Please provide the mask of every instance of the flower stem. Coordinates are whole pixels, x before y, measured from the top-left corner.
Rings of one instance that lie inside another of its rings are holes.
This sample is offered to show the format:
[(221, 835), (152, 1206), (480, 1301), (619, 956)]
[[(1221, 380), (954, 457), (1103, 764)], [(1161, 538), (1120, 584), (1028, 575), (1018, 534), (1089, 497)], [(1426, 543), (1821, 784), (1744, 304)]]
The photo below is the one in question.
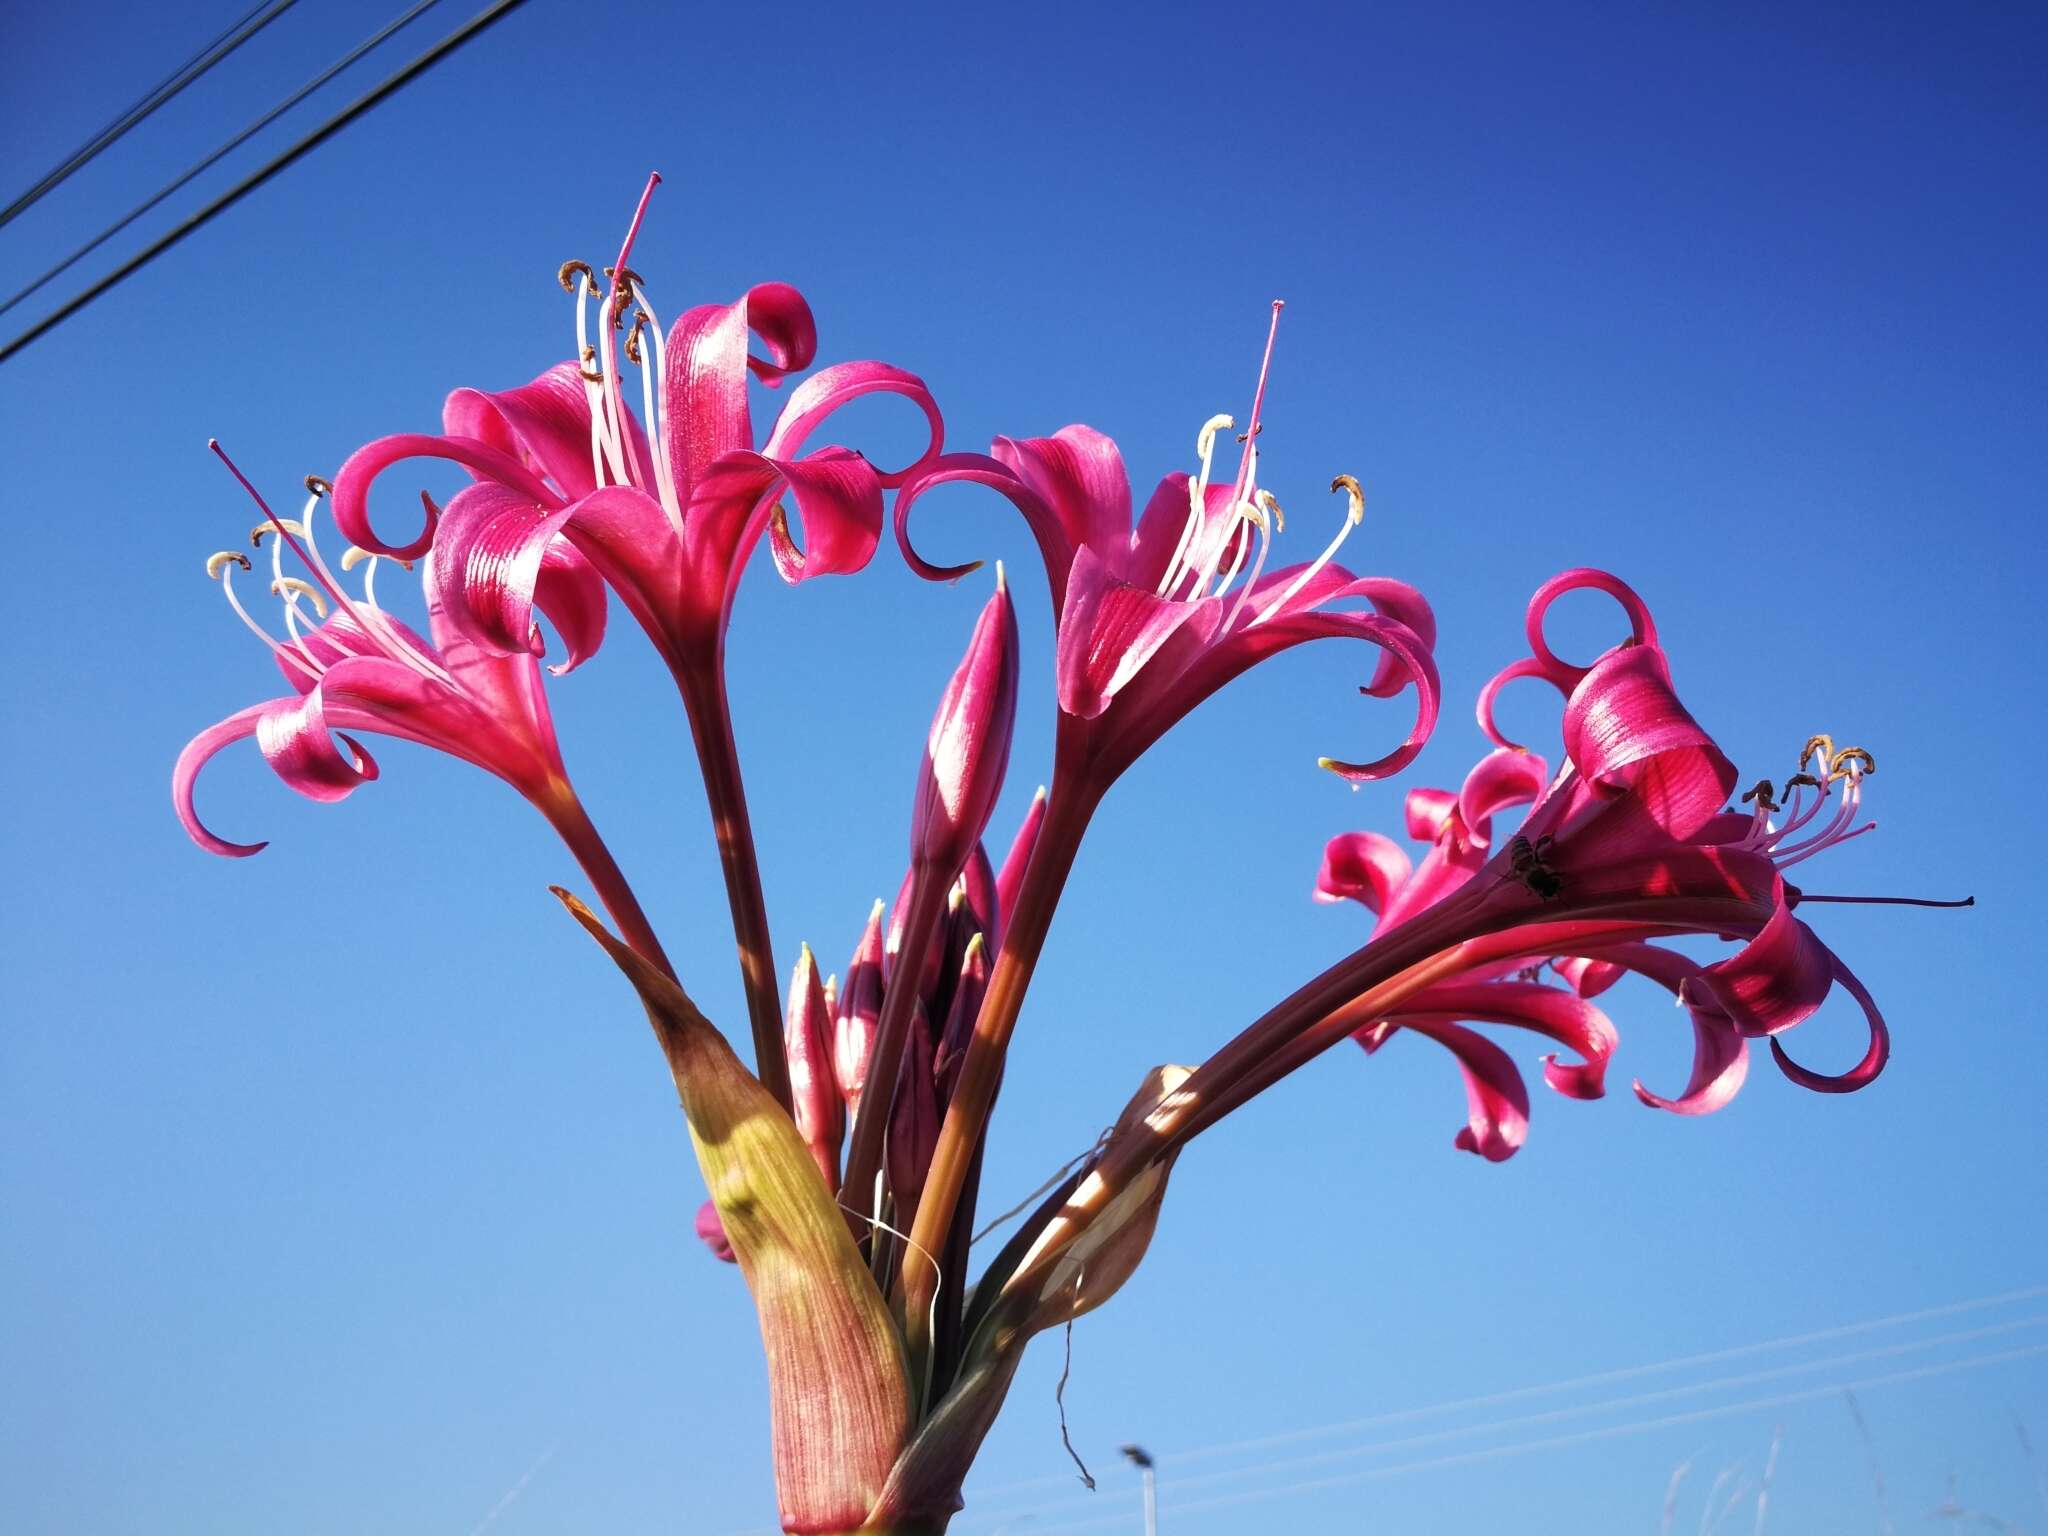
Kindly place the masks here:
[(674, 980), (676, 976), (633, 891), (574, 791), (565, 780), (557, 780), (542, 810), (577, 860), (608, 913), (617, 924), (628, 945)]
[(677, 678), (692, 730), (728, 894), (755, 1051), (757, 1077), (786, 1112), (793, 1102), (782, 1030), (781, 1003), (758, 863), (721, 667), (677, 667)]
[[(918, 982), (926, 957), (946, 914), (947, 881), (937, 878), (940, 872), (921, 865), (913, 869), (901, 946), (893, 965), (893, 984), (886, 987), (859, 1112), (855, 1117), (842, 1188), (856, 1201), (868, 1202), (882, 1163), (907, 1036), (918, 999)], [(848, 1213), (859, 1237), (865, 1234), (868, 1212)]]
[(1057, 782), (1017, 899), (1017, 911), (1006, 920), (1004, 936), (941, 1130), (907, 1247), (901, 1281), (913, 1381), (918, 1380), (932, 1342), (929, 1335), (931, 1304), (939, 1278), (926, 1256), (944, 1248), (993, 1105), (1007, 1049), (1049, 927), (1093, 809), (1089, 797), (1063, 798)]

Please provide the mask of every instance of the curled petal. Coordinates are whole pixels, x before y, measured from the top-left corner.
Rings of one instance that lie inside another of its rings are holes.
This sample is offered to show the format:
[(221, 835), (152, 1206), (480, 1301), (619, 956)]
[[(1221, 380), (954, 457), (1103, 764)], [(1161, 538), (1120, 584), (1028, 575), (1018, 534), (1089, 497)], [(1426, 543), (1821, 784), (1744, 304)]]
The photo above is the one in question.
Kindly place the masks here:
[(1091, 548), (1123, 576), (1132, 533), (1132, 500), (1130, 482), (1117, 446), (1109, 437), (1083, 424), (1064, 426), (1050, 438), (1022, 439), (997, 438), (991, 449), (993, 457), (1004, 464), (1052, 510), (1070, 549)]
[(463, 387), (449, 394), (443, 408), (443, 428), (450, 437), (481, 441), (545, 475), (565, 497), (581, 497), (595, 488), (592, 454), (592, 420), (588, 389), (577, 363), (565, 361), (520, 388), (492, 393)]
[[(255, 734), (264, 757), (287, 784), (310, 799), (323, 802), (339, 801), (360, 785), (379, 776), (375, 762), (356, 740), (344, 734), (329, 732), (322, 685), (295, 699), (276, 701), (257, 718)], [(348, 750), (344, 753), (333, 745), (337, 734)]]
[(1369, 831), (1358, 831), (1334, 837), (1326, 844), (1313, 895), (1317, 902), (1332, 903), (1348, 899), (1359, 902), (1376, 914), (1383, 913), (1390, 895), (1408, 881), (1414, 869), (1407, 853), (1391, 839)]
[(883, 489), (894, 489), (938, 459), (943, 441), (943, 421), (937, 405), (926, 384), (915, 375), (882, 362), (860, 361), (832, 365), (819, 370), (797, 386), (780, 414), (763, 451), (772, 458), (795, 458), (821, 423), (845, 404), (872, 393), (893, 393), (909, 399), (923, 413), (930, 431), (926, 446), (906, 468), (893, 472), (875, 468)]
[(1433, 842), (1443, 830), (1446, 822), (1458, 807), (1459, 796), (1447, 790), (1429, 787), (1418, 787), (1408, 791), (1403, 804), (1408, 837), (1423, 842)]
[(1562, 661), (1549, 647), (1543, 626), (1549, 607), (1566, 593), (1578, 590), (1600, 590), (1617, 599), (1631, 623), (1630, 645), (1656, 647), (1656, 628), (1645, 603), (1633, 589), (1612, 574), (1591, 568), (1574, 568), (1560, 573), (1540, 587), (1532, 597), (1524, 622), (1532, 656), (1561, 687), (1572, 688), (1591, 669)]
[(1626, 973), (1626, 967), (1612, 961), (1577, 957), (1560, 957), (1552, 961), (1552, 966), (1582, 998), (1592, 998), (1607, 990)]
[(1606, 1068), (1618, 1044), (1618, 1034), (1605, 1013), (1567, 989), (1527, 982), (1499, 981), (1482, 983), (1437, 985), (1415, 996), (1409, 1004), (1434, 1014), (1479, 1022), (1513, 1025), (1540, 1033), (1575, 1051), (1583, 1060), (1578, 1063), (1561, 1063), (1555, 1055), (1545, 1057), (1545, 1079), (1553, 1089), (1569, 1097), (1591, 1100), (1604, 1096)]
[(1456, 1136), (1454, 1146), (1496, 1163), (1507, 1160), (1523, 1145), (1527, 1134), (1529, 1104), (1526, 1086), (1517, 1068), (1501, 1048), (1476, 1032), (1442, 1019), (1402, 1015), (1392, 1022), (1430, 1038), (1449, 1049), (1457, 1060), (1465, 1084), (1468, 1102), (1468, 1123)]
[(1869, 1041), (1864, 1057), (1854, 1066), (1839, 1075), (1821, 1074), (1801, 1066), (1792, 1060), (1774, 1036), (1770, 1042), (1774, 1058), (1781, 1071), (1792, 1081), (1812, 1091), (1827, 1093), (1845, 1093), (1864, 1088), (1881, 1073), (1889, 1057), (1889, 1032), (1881, 1013), (1868, 991), (1849, 969), (1837, 959), (1833, 961), (1833, 976), (1855, 998), (1864, 1011), (1869, 1031)]
[(1677, 1097), (1667, 1097), (1648, 1090), (1639, 1079), (1632, 1082), (1633, 1092), (1646, 1106), (1682, 1115), (1697, 1116), (1717, 1111), (1732, 1099), (1745, 1081), (1750, 1061), (1746, 1041), (1703, 988), (1696, 984), (1703, 968), (1687, 956), (1646, 943), (1630, 943), (1602, 950), (1598, 959), (1556, 963), (1562, 972), (1572, 963), (1613, 971), (1632, 970), (1667, 988), (1687, 1009), (1694, 1035), (1694, 1056), (1688, 1082)]
[(200, 772), (211, 758), (227, 746), (256, 734), (260, 718), (273, 706), (260, 703), (241, 710), (196, 735), (181, 752), (173, 769), (172, 790), (177, 818), (193, 841), (207, 851), (227, 857), (246, 857), (261, 851), (268, 842), (238, 843), (222, 839), (208, 829), (197, 815), (193, 792)]
[(1043, 499), (1000, 461), (980, 454), (956, 452), (940, 455), (910, 477), (898, 490), (894, 507), (894, 526), (899, 548), (911, 569), (927, 580), (956, 580), (978, 568), (980, 561), (942, 567), (927, 560), (916, 551), (908, 536), (908, 516), (916, 501), (931, 488), (950, 483), (975, 483), (1006, 496), (1024, 517), (1040, 547), (1050, 581), (1056, 614), (1063, 604), (1073, 552), (1057, 517)]
[[(1433, 650), (1438, 635), (1433, 609), (1419, 590), (1407, 583), (1384, 577), (1357, 577), (1339, 564), (1327, 563), (1293, 591), (1304, 566), (1284, 568), (1266, 575), (1251, 588), (1244, 610), (1258, 624), (1351, 600), (1365, 600), (1374, 612), (1401, 623), (1420, 639), (1425, 649)], [(1373, 678), (1360, 690), (1371, 697), (1388, 698), (1400, 693), (1409, 680), (1406, 668), (1392, 654), (1383, 654)]]
[[(754, 286), (737, 304), (699, 306), (685, 312), (673, 325), (665, 347), (666, 451), (678, 493), (687, 500), (693, 495), (698, 476), (724, 455), (754, 447), (746, 387), (748, 370), (772, 386), (788, 372), (807, 366), (816, 353), (815, 325), (808, 306), (794, 287), (775, 283)], [(749, 330), (759, 333), (769, 355), (765, 360), (748, 354)]]
[(1484, 686), (1479, 694), (1476, 709), (1477, 722), (1485, 735), (1499, 748), (1520, 750), (1519, 745), (1502, 734), (1495, 723), (1494, 708), (1498, 696), (1508, 683), (1526, 677), (1536, 677), (1550, 682), (1562, 692), (1569, 693), (1568, 685), (1552, 674), (1546, 664), (1532, 657), (1525, 657), (1509, 664), (1496, 673)]
[(1721, 812), (1736, 781), (1735, 767), (1677, 699), (1663, 653), (1643, 645), (1612, 652), (1588, 670), (1567, 701), (1563, 719), (1564, 744), (1573, 764), (1588, 783), (1610, 791), (1625, 791), (1632, 813), (1646, 818), (1672, 839), (1691, 840)]
[(1458, 797), (1458, 808), (1472, 844), (1483, 849), (1490, 842), (1490, 819), (1503, 810), (1537, 801), (1551, 779), (1545, 759), (1517, 747), (1491, 752), (1468, 773)]
[(873, 468), (860, 455), (840, 448), (824, 448), (803, 459), (784, 462), (763, 457), (760, 463), (777, 471), (792, 490), (802, 522), (805, 545), (797, 547), (786, 517), (770, 517), (771, 552), (781, 578), (792, 586), (813, 576), (851, 573), (866, 567), (879, 543), (883, 512), (880, 480)]
[(569, 671), (602, 641), (605, 611), (602, 579), (589, 561), (559, 536), (574, 512), (544, 510), (516, 494), (491, 485), (475, 485), (458, 494), (444, 510), (425, 579), (452, 626), (485, 649), (499, 655), (540, 654), (544, 646), (533, 618), (537, 603), (561, 629), (569, 655), (555, 671)]
[(505, 450), (475, 439), (421, 434), (398, 434), (376, 440), (353, 453), (333, 481), (333, 514), (338, 530), (350, 542), (370, 552), (400, 559), (414, 559), (426, 553), (435, 540), (435, 508), (426, 500), (426, 524), (419, 536), (406, 544), (392, 544), (377, 536), (370, 524), (367, 504), (370, 485), (383, 470), (404, 459), (435, 456), (461, 464), (477, 476), (526, 495), (538, 504), (554, 508), (562, 500), (534, 472)]
[(1729, 959), (1704, 968), (1698, 980), (1744, 1035), (1774, 1035), (1801, 1023), (1821, 1006), (1833, 982), (1835, 958), (1806, 924), (1794, 916), (1788, 906), (1780, 905), (1753, 940)]

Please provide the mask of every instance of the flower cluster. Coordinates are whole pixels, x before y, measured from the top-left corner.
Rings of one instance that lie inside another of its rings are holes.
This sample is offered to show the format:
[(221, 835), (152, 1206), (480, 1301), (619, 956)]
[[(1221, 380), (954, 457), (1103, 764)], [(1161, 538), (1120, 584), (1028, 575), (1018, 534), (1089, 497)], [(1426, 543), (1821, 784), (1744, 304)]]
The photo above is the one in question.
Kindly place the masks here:
[[(808, 304), (782, 283), (688, 310), (665, 332), (630, 258), (645, 195), (613, 266), (564, 265), (576, 353), (517, 389), (451, 393), (439, 433), (402, 433), (362, 447), (289, 518), (241, 481), (263, 513), (251, 539), (280, 612), (267, 629), (235, 588), (257, 561), (228, 550), (207, 562), (234, 612), (272, 652), (288, 690), (200, 733), (172, 775), (177, 815), (201, 847), (236, 857), (260, 850), (209, 831), (194, 804), (199, 771), (222, 747), (250, 736), (286, 783), (314, 800), (336, 801), (378, 775), (363, 733), (423, 743), (475, 764), (512, 786), (556, 828), (611, 920), (560, 894), (640, 994), (677, 1086), (709, 1194), (696, 1230), (748, 1280), (768, 1357), (781, 1518), (789, 1532), (941, 1531), (1030, 1337), (1107, 1300), (1142, 1259), (1175, 1156), (1200, 1131), (1347, 1037), (1375, 1051), (1403, 1032), (1444, 1045), (1464, 1073), (1470, 1109), (1457, 1145), (1498, 1161), (1523, 1143), (1530, 1097), (1513, 1060), (1474, 1024), (1530, 1029), (1563, 1047), (1542, 1075), (1562, 1095), (1599, 1096), (1618, 1035), (1593, 998), (1631, 971), (1675, 993), (1695, 1032), (1691, 1079), (1653, 1107), (1701, 1115), (1735, 1094), (1757, 1037), (1797, 1083), (1830, 1092), (1862, 1086), (1884, 1066), (1886, 1031), (1870, 995), (1798, 915), (1806, 896), (1781, 872), (1868, 828), (1857, 821), (1870, 754), (1815, 737), (1783, 792), (1764, 782), (1731, 806), (1736, 770), (1680, 702), (1646, 606), (1613, 576), (1570, 570), (1539, 590), (1528, 615), (1530, 650), (1481, 692), (1479, 722), (1496, 744), (1456, 790), (1411, 790), (1405, 816), (1421, 857), (1368, 830), (1329, 843), (1314, 894), (1374, 913), (1371, 938), (1192, 1068), (1160, 1066), (968, 1286), (981, 1160), (1009, 1046), (1075, 856), (1108, 791), (1136, 759), (1209, 695), (1267, 658), (1312, 639), (1363, 640), (1375, 656), (1365, 696), (1415, 695), (1413, 717), (1390, 750), (1323, 764), (1353, 783), (1389, 777), (1414, 761), (1439, 714), (1434, 612), (1412, 586), (1337, 563), (1366, 516), (1363, 487), (1347, 473), (1335, 536), (1308, 561), (1277, 563), (1283, 511), (1261, 477), (1261, 414), (1281, 309), (1276, 303), (1234, 473), (1215, 471), (1226, 414), (1200, 426), (1191, 469), (1166, 474), (1139, 510), (1115, 443), (1083, 425), (973, 453), (946, 450), (938, 407), (917, 377), (884, 362), (838, 363), (805, 376), (757, 447), (748, 380), (776, 386), (813, 364), (818, 341)], [(965, 481), (998, 492), (1022, 515), (1042, 555), (1055, 618), (1053, 772), (997, 862), (986, 843), (1011, 752), (1021, 663), (1011, 589), (1002, 569), (936, 708), (908, 808), (905, 862), (893, 904), (876, 901), (843, 976), (825, 977), (807, 945), (782, 996), (725, 687), (725, 641), (740, 576), (762, 543), (785, 582), (860, 571), (876, 556), (889, 512), (904, 560), (925, 578), (956, 581), (976, 567), (933, 564), (910, 543), (909, 514), (932, 487)], [(717, 840), (749, 1011), (751, 1069), (700, 1012), (570, 783), (546, 690), (598, 651), (616, 597), (672, 671), (690, 725)], [(930, 424), (926, 449), (900, 472), (813, 439), (842, 405), (878, 391), (907, 398)], [(452, 461), (472, 477), (408, 539), (378, 533), (370, 491), (392, 467), (420, 457)], [(1872, 1034), (1864, 1060), (1835, 1077), (1796, 1064), (1780, 1042), (1838, 984), (1864, 1008)], [(1628, 638), (1585, 668), (1558, 659), (1542, 632), (1548, 605), (1581, 586), (1612, 593), (1631, 622)], [(1562, 693), (1563, 769), (1498, 736), (1491, 713), (1501, 686), (1533, 676)], [(427, 637), (379, 605), (378, 571), (419, 562)], [(1740, 945), (1707, 963), (1669, 946), (1690, 934)], [(348, 550), (330, 566), (315, 532), (323, 502)]]

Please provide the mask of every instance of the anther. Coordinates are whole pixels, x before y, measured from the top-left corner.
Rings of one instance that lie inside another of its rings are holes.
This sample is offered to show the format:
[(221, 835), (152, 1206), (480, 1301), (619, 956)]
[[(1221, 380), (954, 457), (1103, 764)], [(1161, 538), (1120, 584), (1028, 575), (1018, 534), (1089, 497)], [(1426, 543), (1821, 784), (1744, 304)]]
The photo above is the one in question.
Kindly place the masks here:
[(563, 263), (558, 272), (558, 280), (565, 291), (574, 294), (578, 289), (578, 277), (596, 287), (596, 274), (588, 263), (573, 259)]
[(206, 563), (206, 571), (209, 579), (221, 580), (226, 569), (230, 564), (238, 566), (245, 571), (252, 570), (252, 564), (248, 557), (238, 551), (223, 550), (209, 556)]
[(597, 352), (594, 346), (586, 344), (580, 348), (580, 359), (583, 366), (579, 370), (580, 376), (587, 382), (593, 384), (602, 384), (605, 378), (601, 371), (591, 371), (591, 365), (597, 361)]
[(344, 572), (352, 571), (360, 563), (382, 559), (391, 559), (403, 569), (409, 571), (413, 568), (412, 561), (389, 556), (382, 556), (356, 546), (351, 545), (344, 553), (341, 560), (341, 567)]
[(1840, 774), (1845, 770), (1845, 766), (1853, 762), (1859, 764), (1862, 774), (1875, 774), (1874, 756), (1866, 749), (1854, 746), (1842, 748), (1832, 754), (1829, 760), (1829, 770), (1831, 774)]
[(272, 595), (287, 598), (288, 603), (295, 598), (304, 598), (312, 604), (318, 617), (325, 620), (327, 609), (325, 598), (312, 584), (296, 577), (285, 576), (274, 579), (270, 586)]
[(1348, 474), (1341, 474), (1332, 479), (1330, 489), (1333, 494), (1340, 490), (1344, 491), (1349, 499), (1347, 517), (1351, 526), (1362, 524), (1365, 504), (1362, 487), (1356, 478)]
[(1780, 809), (1775, 799), (1775, 790), (1772, 781), (1768, 779), (1762, 779), (1751, 789), (1741, 796), (1741, 803), (1756, 802), (1760, 810), (1774, 813)]
[(1284, 512), (1273, 493), (1262, 489), (1257, 493), (1257, 500), (1260, 506), (1269, 516), (1272, 522), (1273, 532), (1285, 532), (1285, 519)]
[(1822, 733), (1810, 737), (1802, 748), (1799, 759), (1799, 766), (1803, 771), (1817, 755), (1824, 765), (1836, 753), (1832, 736)]
[(308, 492), (317, 497), (326, 497), (332, 495), (333, 487), (331, 482), (320, 476), (310, 474), (305, 476), (303, 482)]
[(643, 362), (640, 338), (647, 324), (647, 317), (644, 310), (636, 310), (631, 326), (624, 341), (623, 348), (629, 361), (637, 366)]
[(260, 549), (265, 537), (281, 528), (287, 533), (302, 538), (306, 536), (305, 526), (296, 519), (282, 518), (275, 523), (268, 521), (254, 525), (250, 532), (251, 547)]

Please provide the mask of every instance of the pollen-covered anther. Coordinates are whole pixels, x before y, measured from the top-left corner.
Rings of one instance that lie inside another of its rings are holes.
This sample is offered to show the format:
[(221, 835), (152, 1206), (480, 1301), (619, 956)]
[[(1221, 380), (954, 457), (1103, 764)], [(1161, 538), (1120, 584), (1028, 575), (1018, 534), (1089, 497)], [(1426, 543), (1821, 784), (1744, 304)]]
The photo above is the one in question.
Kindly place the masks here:
[(270, 588), (272, 595), (285, 598), (289, 606), (302, 598), (310, 603), (319, 617), (323, 619), (327, 616), (327, 601), (314, 585), (299, 578), (287, 576), (280, 576), (272, 581)]
[(1268, 490), (1261, 489), (1256, 496), (1258, 504), (1268, 515), (1271, 520), (1271, 532), (1285, 532), (1285, 514), (1273, 493)]
[(648, 317), (644, 310), (636, 309), (629, 329), (624, 340), (623, 349), (628, 360), (638, 366), (643, 361), (640, 338), (648, 323)]
[(1848, 746), (1833, 752), (1828, 761), (1828, 770), (1831, 775), (1841, 774), (1849, 769), (1852, 764), (1857, 766), (1855, 770), (1865, 775), (1874, 774), (1876, 767), (1873, 755), (1866, 749), (1856, 746)]
[(299, 520), (288, 518), (281, 518), (274, 523), (267, 520), (253, 526), (249, 534), (251, 546), (260, 549), (266, 536), (276, 532), (280, 528), (295, 537), (302, 538), (306, 537), (306, 528)]
[(1348, 496), (1347, 519), (1351, 526), (1358, 526), (1364, 518), (1365, 500), (1361, 484), (1356, 478), (1348, 474), (1340, 474), (1332, 479), (1330, 490), (1333, 494), (1341, 490)]
[(571, 259), (563, 263), (558, 270), (558, 280), (565, 291), (573, 295), (578, 291), (579, 281), (596, 286), (596, 273), (589, 264), (581, 260)]
[(245, 571), (252, 570), (252, 563), (246, 555), (234, 550), (221, 550), (209, 556), (206, 563), (206, 572), (209, 579), (221, 580), (230, 565), (238, 566)]
[(325, 478), (315, 474), (307, 474), (302, 481), (309, 493), (317, 497), (331, 496), (333, 489), (332, 483)]
[(1760, 810), (1775, 813), (1780, 808), (1775, 798), (1775, 787), (1770, 779), (1760, 779), (1756, 785), (1740, 797), (1742, 803), (1755, 802)]
[(587, 382), (593, 384), (601, 384), (605, 381), (602, 371), (593, 371), (591, 366), (597, 362), (598, 356), (595, 346), (584, 344), (580, 349), (580, 359), (582, 366), (579, 370), (580, 376)]
[(373, 562), (382, 559), (391, 560), (406, 571), (412, 571), (413, 565), (412, 561), (390, 556), (385, 556), (351, 545), (344, 553), (341, 560), (341, 566), (344, 572), (352, 571), (356, 566), (367, 561)]
[(1799, 768), (1804, 771), (1817, 756), (1824, 767), (1835, 754), (1835, 748), (1832, 736), (1822, 733), (1810, 737), (1802, 748), (1799, 758)]

